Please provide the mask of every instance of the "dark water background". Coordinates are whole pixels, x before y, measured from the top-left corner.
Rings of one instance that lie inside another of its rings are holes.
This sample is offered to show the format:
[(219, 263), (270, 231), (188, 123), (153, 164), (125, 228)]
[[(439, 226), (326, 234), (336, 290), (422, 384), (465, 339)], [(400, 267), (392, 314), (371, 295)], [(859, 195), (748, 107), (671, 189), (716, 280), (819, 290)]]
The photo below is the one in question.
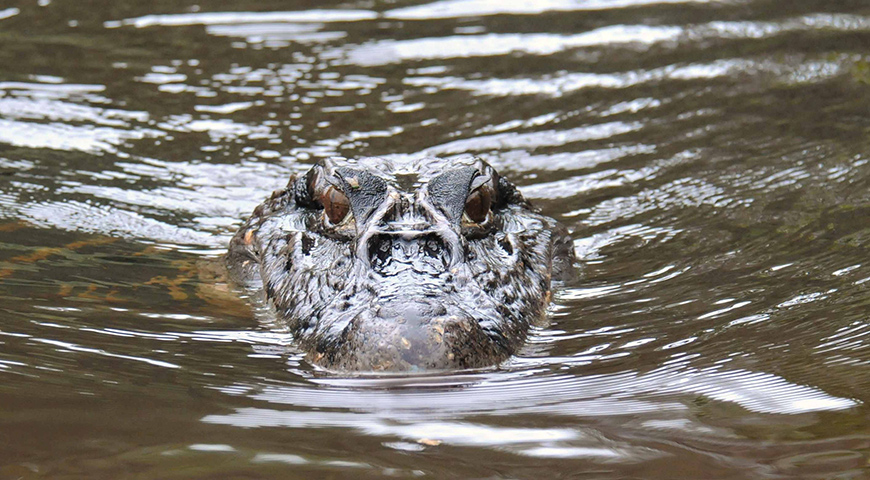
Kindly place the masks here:
[[(870, 479), (870, 258), (870, 5), (867, 1), (629, 0), (253, 1), (8, 0), (0, 4), (0, 479), (409, 478)], [(432, 377), (381, 379), (340, 378), (315, 370), (294, 350), (290, 337), (238, 298), (210, 273), (235, 226), (273, 189), (323, 156), (386, 156), (451, 155), (471, 152), (485, 158), (521, 186), (524, 194), (571, 229), (584, 276), (561, 289), (548, 328), (539, 329), (521, 355), (496, 370)]]

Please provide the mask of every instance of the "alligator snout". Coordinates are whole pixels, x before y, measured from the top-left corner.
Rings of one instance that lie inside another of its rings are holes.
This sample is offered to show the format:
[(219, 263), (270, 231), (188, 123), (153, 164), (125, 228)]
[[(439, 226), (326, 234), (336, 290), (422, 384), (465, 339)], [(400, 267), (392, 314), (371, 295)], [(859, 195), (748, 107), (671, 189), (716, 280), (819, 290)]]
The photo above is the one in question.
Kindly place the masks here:
[(450, 250), (447, 248), (445, 240), (435, 233), (405, 232), (403, 233), (382, 233), (374, 235), (369, 239), (368, 251), (368, 260), (374, 271), (384, 275), (390, 275), (392, 270), (410, 268), (420, 273), (426, 273), (436, 275), (447, 270), (451, 262)]
[(424, 299), (404, 299), (396, 298), (384, 301), (376, 310), (363, 312), (352, 321), (341, 343), (323, 349), (331, 358), (326, 359), (333, 367), (345, 370), (398, 370), (403, 371), (436, 370), (479, 367), (491, 364), (491, 358), (503, 358), (510, 354), (505, 345), (498, 344), (481, 326), (481, 322), (469, 313), (437, 303), (428, 302)]

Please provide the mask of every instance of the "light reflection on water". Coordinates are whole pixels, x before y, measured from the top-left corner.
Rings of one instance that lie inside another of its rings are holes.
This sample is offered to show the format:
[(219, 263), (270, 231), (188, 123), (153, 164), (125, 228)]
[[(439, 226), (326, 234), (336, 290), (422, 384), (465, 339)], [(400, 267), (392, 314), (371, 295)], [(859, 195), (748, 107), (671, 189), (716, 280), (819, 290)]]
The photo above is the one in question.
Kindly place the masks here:
[[(870, 446), (867, 418), (867, 244), (870, 240), (867, 127), (869, 11), (863, 5), (685, 0), (549, 0), (540, 2), (445, 0), (413, 5), (377, 2), (318, 9), (236, 0), (224, 6), (144, 5), (116, 0), (107, 8), (50, 2), (18, 3), (1, 10), (0, 89), (0, 357), (2, 428), (15, 443), (0, 441), (0, 476), (62, 478), (205, 478), (219, 475), (408, 477), (463, 478), (558, 478), (571, 474), (615, 478), (864, 478)], [(343, 377), (311, 367), (266, 306), (245, 300), (219, 277), (219, 256), (235, 227), (262, 199), (321, 157), (377, 155), (397, 159), (477, 153), (517, 183), (525, 196), (570, 227), (582, 275), (557, 292), (549, 325), (537, 329), (521, 354), (495, 369), (421, 376)]]
[(495, 0), (441, 0), (422, 5), (395, 9), (386, 12), (385, 17), (408, 20), (418, 19), (423, 20), (430, 19), (457, 18), (504, 14), (531, 15), (549, 12), (566, 12), (592, 10), (608, 10), (648, 5), (710, 3), (710, 0), (544, 0), (532, 3), (516, 0), (499, 1)]

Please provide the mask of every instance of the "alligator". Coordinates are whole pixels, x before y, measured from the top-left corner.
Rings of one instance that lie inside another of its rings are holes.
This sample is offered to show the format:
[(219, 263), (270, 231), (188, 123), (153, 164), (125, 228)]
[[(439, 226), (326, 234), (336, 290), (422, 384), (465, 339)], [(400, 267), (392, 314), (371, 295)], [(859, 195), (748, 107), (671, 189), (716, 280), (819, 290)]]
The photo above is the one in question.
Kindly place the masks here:
[(464, 156), (449, 159), (431, 158), (408, 160), (326, 158), (302, 175), (293, 176), (285, 188), (276, 191), (256, 209), (231, 240), (226, 258), (230, 278), (266, 298), (312, 364), (333, 371), (410, 371), (471, 369), (497, 365), (512, 356), (525, 342), (531, 326), (543, 323), (551, 297), (551, 281), (570, 278), (574, 262), (573, 246), (564, 226), (536, 211), (511, 182), (499, 175), (491, 165), (476, 157)]

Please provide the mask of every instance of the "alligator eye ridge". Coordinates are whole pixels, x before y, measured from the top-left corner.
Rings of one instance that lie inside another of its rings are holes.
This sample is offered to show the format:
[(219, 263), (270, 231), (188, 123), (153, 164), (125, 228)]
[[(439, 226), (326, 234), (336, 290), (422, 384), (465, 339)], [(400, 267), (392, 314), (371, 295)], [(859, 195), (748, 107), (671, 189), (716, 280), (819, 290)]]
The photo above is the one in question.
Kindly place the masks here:
[(475, 190), (467, 197), (465, 207), (465, 214), (470, 221), (479, 224), (485, 221), (490, 210), (492, 202), (492, 192), (488, 185), (483, 185)]
[(320, 200), (326, 215), (330, 223), (334, 225), (339, 225), (348, 217), (350, 210), (350, 204), (346, 195), (334, 186), (329, 186), (321, 196)]

